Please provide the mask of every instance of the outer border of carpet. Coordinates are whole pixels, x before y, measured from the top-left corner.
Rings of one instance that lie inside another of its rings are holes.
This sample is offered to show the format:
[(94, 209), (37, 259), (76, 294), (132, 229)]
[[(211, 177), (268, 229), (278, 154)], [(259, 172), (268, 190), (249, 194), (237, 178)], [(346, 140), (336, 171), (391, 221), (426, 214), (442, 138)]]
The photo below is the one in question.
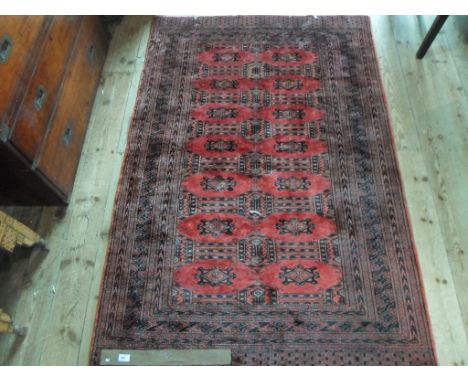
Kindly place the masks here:
[(420, 256), (416, 245), (413, 227), (411, 222), (411, 218), (409, 213), (408, 200), (404, 188), (403, 179), (401, 171), (401, 166), (398, 155), (395, 136), (391, 119), (388, 100), (383, 83), (381, 65), (377, 53), (371, 19), (367, 16), (369, 30), (372, 37), (372, 52), (377, 66), (379, 77), (379, 84), (383, 99), (386, 113), (386, 117), (390, 132), (392, 149), (395, 159), (397, 172), (400, 182), (399, 187), (403, 197), (403, 202), (410, 233), (410, 237), (417, 267), (418, 282), (422, 287), (422, 293), (423, 303), (426, 319), (429, 325), (429, 333), (432, 351), (435, 359), (436, 365), (439, 365), (438, 355), (436, 349), (432, 323), (429, 313), (426, 289), (423, 278), (421, 265), (419, 260)]
[[(401, 167), (398, 157), (395, 138), (389, 111), (388, 102), (383, 83), (382, 72), (380, 68), (380, 63), (377, 55), (370, 17), (362, 15), (354, 17), (361, 17), (367, 21), (364, 27), (368, 30), (372, 44), (371, 54), (375, 60), (375, 65), (378, 72), (379, 90), (381, 94), (382, 98), (391, 140), (392, 155), (396, 163), (396, 171), (399, 178), (399, 184), (398, 188), (402, 195), (402, 200), (408, 225), (410, 238), (417, 268), (416, 275), (418, 284), (421, 285), (422, 305), (427, 322), (431, 348), (436, 364), (439, 364), (432, 329), (432, 325), (428, 311), (428, 306), (426, 293), (422, 275), (422, 271), (419, 259), (419, 255), (414, 238), (414, 234), (409, 213), (407, 196), (404, 191), (403, 179), (401, 175)], [(136, 124), (136, 116), (141, 99), (141, 94), (144, 88), (143, 84), (146, 78), (146, 74), (149, 69), (146, 64), (149, 60), (148, 54), (151, 47), (151, 37), (158, 24), (158, 16), (154, 16), (150, 30), (149, 37), (147, 44), (143, 70), (139, 82), (136, 100), (132, 114), (129, 129), (127, 134), (127, 149), (132, 136), (132, 129)], [(114, 239), (110, 236), (106, 251), (99, 292), (98, 301), (89, 355), (89, 365), (93, 364), (94, 353), (96, 349), (96, 331), (100, 314), (99, 307), (102, 301), (102, 297), (104, 292), (104, 281), (108, 273), (108, 262), (110, 249)], [(124, 170), (127, 166), (129, 159), (129, 150), (126, 149), (124, 159), (122, 163), (116, 194), (114, 200), (114, 206), (112, 214), (112, 222), (109, 232), (113, 233), (116, 223), (116, 203), (120, 199), (122, 192), (122, 181), (124, 177)], [(187, 19), (196, 17), (172, 17), (175, 19)], [(237, 17), (235, 16), (213, 16), (212, 19), (220, 17)], [(268, 15), (253, 15), (252, 17), (263, 16), (268, 17)], [(295, 17), (285, 15), (283, 17)], [(239, 17), (250, 17), (248, 16), (236, 16)], [(337, 18), (342, 16), (334, 16)]]

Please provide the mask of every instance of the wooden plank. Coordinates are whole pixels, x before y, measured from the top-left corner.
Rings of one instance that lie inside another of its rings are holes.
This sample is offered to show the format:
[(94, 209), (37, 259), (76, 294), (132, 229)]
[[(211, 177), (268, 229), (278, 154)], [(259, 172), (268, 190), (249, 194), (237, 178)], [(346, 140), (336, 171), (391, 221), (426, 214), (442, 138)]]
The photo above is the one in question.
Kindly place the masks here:
[[(447, 20), (437, 38), (439, 43), (439, 47), (443, 49), (446, 48), (448, 57), (452, 59), (458, 73), (458, 76), (460, 81), (455, 88), (455, 90), (461, 93), (464, 97), (467, 97), (468, 91), (468, 23), (468, 17), (459, 15), (451, 15)], [(423, 16), (423, 19), (426, 26), (433, 20), (434, 16)], [(436, 55), (433, 59), (437, 59)]]
[(468, 99), (461, 96), (457, 88), (461, 81), (452, 56), (445, 45), (444, 36), (445, 32), (434, 41), (429, 59), (418, 60), (410, 59), (411, 52), (416, 47), (432, 20), (427, 20), (425, 27), (420, 27), (426, 19), (421, 17), (393, 17), (393, 31), (397, 39), (406, 38), (407, 43), (402, 45), (399, 50), (399, 55), (402, 65), (413, 71), (415, 75), (405, 80), (411, 93), (410, 100), (416, 118), (422, 151), (428, 172), (428, 181), (435, 196), (435, 208), (441, 222), (440, 226), (447, 251), (448, 258), (454, 280), (462, 316), (465, 322), (465, 333), (468, 328), (468, 296), (465, 292), (467, 280), (466, 271), (468, 267), (468, 237), (465, 233), (468, 227), (466, 219), (468, 212), (468, 194), (464, 191), (468, 186), (468, 173), (465, 169), (468, 157)]
[(144, 350), (114, 349), (103, 349), (101, 353), (100, 365), (115, 366), (216, 366), (231, 365), (231, 349), (192, 349), (178, 350), (174, 349), (160, 350)]
[[(104, 70), (105, 83), (98, 92), (85, 148), (77, 177), (77, 184), (72, 198), (73, 208), (69, 208), (68, 213), (71, 217), (65, 241), (58, 241), (56, 245), (65, 251), (61, 261), (62, 267), (58, 275), (57, 283), (60, 289), (54, 299), (50, 314), (47, 338), (42, 351), (41, 364), (47, 365), (62, 364), (72, 365), (78, 362), (82, 342), (85, 337), (89, 349), (90, 334), (83, 335), (83, 330), (87, 321), (88, 305), (97, 261), (102, 266), (107, 240), (107, 232), (110, 222), (110, 213), (103, 214), (106, 205), (111, 205), (112, 197), (115, 193), (118, 177), (114, 175), (119, 172), (123, 154), (118, 152), (118, 145), (123, 128), (127, 129), (129, 125), (124, 123), (125, 107), (129, 100), (129, 90), (133, 82), (136, 65), (129, 65), (127, 61), (136, 59), (141, 38), (141, 18), (125, 18), (121, 27), (117, 29)], [(88, 319), (94, 321), (93, 316)], [(93, 299), (94, 306), (97, 300)]]
[[(27, 336), (20, 340), (12, 336), (0, 337), (0, 354), (4, 354), (5, 358), (1, 363), (15, 365), (36, 365), (40, 364), (41, 353), (47, 327), (50, 308), (56, 291), (55, 282), (56, 272), (55, 265), (62, 254), (62, 251), (52, 250), (45, 257), (41, 254), (29, 259), (25, 258), (15, 263), (13, 268), (9, 271), (6, 285), (2, 286), (2, 290), (9, 291), (2, 296), (2, 305), (6, 307), (16, 322), (23, 326), (27, 326), (29, 330)], [(52, 235), (62, 236), (64, 226), (58, 223), (54, 228), (50, 236), (44, 235), (47, 241)]]
[[(133, 65), (133, 77), (129, 88), (117, 90), (128, 94), (125, 107), (116, 103), (115, 108), (120, 108), (124, 110), (124, 114), (119, 138), (116, 153), (119, 157), (118, 163), (115, 164), (112, 175), (104, 209), (104, 217), (102, 226), (100, 230), (99, 248), (97, 248), (99, 255), (96, 259), (94, 270), (93, 279), (88, 300), (88, 304), (82, 338), (79, 357), (77, 364), (82, 365), (88, 364), (90, 353), (90, 347), (92, 339), (101, 283), (104, 274), (105, 258), (109, 235), (113, 211), (115, 197), (121, 170), (121, 166), (124, 157), (128, 131), (130, 124), (134, 105), (136, 100), (139, 83), (144, 64), (146, 50), (152, 19), (152, 17), (140, 17), (133, 23), (124, 24), (122, 27), (122, 33), (126, 33), (126, 30), (138, 26), (138, 34), (140, 37), (140, 41), (134, 62), (129, 64), (130, 60), (127, 61), (127, 65)], [(112, 107), (106, 112), (112, 114)]]

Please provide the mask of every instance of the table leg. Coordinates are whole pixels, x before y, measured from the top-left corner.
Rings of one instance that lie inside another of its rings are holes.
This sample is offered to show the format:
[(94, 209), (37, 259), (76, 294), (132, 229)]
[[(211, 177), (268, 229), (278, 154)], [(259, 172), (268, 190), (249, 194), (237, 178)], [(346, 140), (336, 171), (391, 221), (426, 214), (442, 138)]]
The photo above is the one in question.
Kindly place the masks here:
[(430, 46), (442, 27), (448, 17), (448, 15), (437, 16), (426, 35), (424, 39), (417, 52), (416, 57), (418, 59), (422, 59), (425, 55)]

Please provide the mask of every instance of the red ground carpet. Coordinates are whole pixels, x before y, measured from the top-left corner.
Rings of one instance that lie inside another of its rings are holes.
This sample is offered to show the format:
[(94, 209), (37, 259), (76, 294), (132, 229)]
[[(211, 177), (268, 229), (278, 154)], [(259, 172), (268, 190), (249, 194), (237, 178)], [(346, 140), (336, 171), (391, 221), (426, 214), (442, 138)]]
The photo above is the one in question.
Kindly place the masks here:
[(92, 363), (97, 363), (101, 349), (200, 349), (231, 348), (233, 365), (429, 365), (435, 363), (419, 271), (413, 245), (372, 38), (368, 17), (318, 17), (247, 16), (239, 17), (156, 18), (152, 28), (145, 67), (133, 120), (116, 204), (94, 342)]

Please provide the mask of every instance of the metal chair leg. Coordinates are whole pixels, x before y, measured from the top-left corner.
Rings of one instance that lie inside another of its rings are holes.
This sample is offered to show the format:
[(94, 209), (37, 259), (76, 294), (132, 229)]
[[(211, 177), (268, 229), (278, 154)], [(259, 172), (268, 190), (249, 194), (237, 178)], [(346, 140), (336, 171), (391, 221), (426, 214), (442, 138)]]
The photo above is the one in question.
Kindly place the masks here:
[(442, 27), (448, 17), (448, 15), (437, 16), (426, 35), (424, 39), (417, 52), (416, 57), (418, 59), (422, 59), (425, 55), (430, 46)]

